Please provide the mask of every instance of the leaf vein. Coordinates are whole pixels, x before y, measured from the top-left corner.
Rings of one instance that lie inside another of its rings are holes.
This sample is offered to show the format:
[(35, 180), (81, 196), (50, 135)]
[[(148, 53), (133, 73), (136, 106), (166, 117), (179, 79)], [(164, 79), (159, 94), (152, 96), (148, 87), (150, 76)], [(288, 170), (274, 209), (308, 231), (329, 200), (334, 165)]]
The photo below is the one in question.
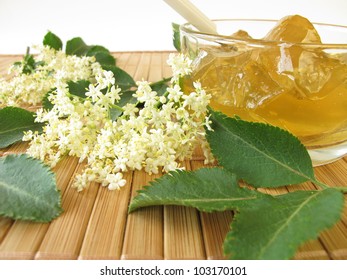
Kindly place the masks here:
[(260, 257), (264, 252), (275, 240), (278, 236), (291, 221), (300, 211), (305, 205), (315, 197), (321, 193), (319, 192), (317, 192), (317, 193), (311, 196), (302, 203), (301, 204), (288, 218), (283, 221), (285, 221), (282, 225), (282, 226), (278, 228), (278, 229), (274, 234), (273, 236), (267, 243), (260, 251), (258, 255)]
[[(308, 179), (306, 180), (311, 180), (314, 179), (310, 177), (299, 171), (294, 169), (273, 157), (269, 155), (263, 151), (258, 149), (255, 145), (253, 145), (247, 141), (245, 139), (234, 133), (233, 132), (232, 136), (239, 140), (249, 147), (262, 155), (266, 158), (268, 158), (270, 159), (279, 165), (302, 177)], [(218, 124), (226, 131), (229, 131), (225, 125), (223, 123), (219, 122)]]
[(1, 186), (5, 188), (6, 188), (10, 191), (17, 193), (20, 195), (21, 195), (25, 196), (34, 201), (38, 203), (35, 204), (39, 204), (48, 206), (50, 208), (54, 208), (54, 207), (45, 201), (36, 196), (34, 196), (28, 192), (22, 189), (19, 189), (2, 181), (0, 181), (0, 188)]

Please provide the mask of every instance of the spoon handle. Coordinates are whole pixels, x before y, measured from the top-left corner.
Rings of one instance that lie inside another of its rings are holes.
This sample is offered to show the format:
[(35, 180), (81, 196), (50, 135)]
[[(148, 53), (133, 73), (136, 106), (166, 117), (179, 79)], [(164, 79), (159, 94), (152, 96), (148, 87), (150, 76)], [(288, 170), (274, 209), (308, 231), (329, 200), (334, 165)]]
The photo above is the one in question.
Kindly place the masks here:
[(190, 23), (195, 26), (198, 30), (204, 33), (206, 33), (217, 34), (216, 29), (215, 23), (212, 21), (194, 5), (188, 0), (163, 0)]

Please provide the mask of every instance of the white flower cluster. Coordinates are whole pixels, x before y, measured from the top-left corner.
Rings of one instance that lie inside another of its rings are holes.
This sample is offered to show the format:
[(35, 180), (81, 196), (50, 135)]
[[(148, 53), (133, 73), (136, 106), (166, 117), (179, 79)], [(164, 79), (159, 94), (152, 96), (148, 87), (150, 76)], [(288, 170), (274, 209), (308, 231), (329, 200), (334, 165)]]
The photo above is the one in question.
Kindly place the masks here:
[(173, 82), (177, 82), (178, 78), (182, 76), (188, 75), (190, 74), (192, 70), (191, 66), (192, 64), (192, 60), (183, 55), (169, 55), (169, 57), (167, 61), (168, 65), (170, 65), (173, 73)]
[[(79, 157), (81, 161), (88, 157), (96, 142), (98, 134), (109, 118), (109, 108), (113, 106), (115, 100), (119, 100), (119, 89), (104, 83), (105, 81), (109, 81), (113, 73), (104, 71), (100, 73), (97, 77), (100, 82), (95, 85), (91, 84), (86, 94), (88, 97), (84, 99), (70, 94), (66, 83), (56, 83), (56, 89), (48, 98), (50, 102), (54, 105), (52, 109), (48, 111), (41, 109), (37, 110), (36, 115), (36, 122), (47, 122), (41, 135), (36, 132), (27, 131), (24, 136), (23, 141), (31, 141), (27, 153), (46, 162), (52, 166), (55, 166), (62, 156), (66, 154)], [(100, 91), (107, 89), (105, 95)], [(114, 78), (112, 77), (110, 82), (114, 83)]]
[[(144, 170), (149, 173), (168, 172), (182, 167), (178, 162), (190, 157), (198, 144), (203, 145), (207, 161), (212, 159), (205, 137), (205, 127), (209, 127), (209, 117), (207, 113), (207, 106), (211, 97), (201, 87), (199, 82), (194, 83), (195, 91), (184, 94), (178, 84), (178, 76), (189, 73), (190, 60), (181, 55), (170, 55), (168, 61), (175, 70), (172, 82), (164, 95), (160, 95), (151, 88), (150, 83), (143, 81), (137, 83), (138, 87), (134, 96), (137, 100), (137, 104), (129, 103), (121, 108), (116, 105), (121, 96), (120, 90), (114, 86), (114, 80), (113, 73), (104, 71), (96, 77), (97, 83), (90, 85), (85, 99), (73, 96), (68, 92), (68, 88), (65, 83), (59, 83), (55, 92), (50, 96), (50, 100), (54, 105), (53, 109), (49, 111), (38, 110), (37, 115), (37, 122), (48, 122), (41, 135), (28, 131), (22, 140), (31, 141), (28, 153), (33, 156), (41, 159), (54, 166), (61, 157), (66, 154), (79, 157), (88, 162), (83, 174), (77, 175), (75, 185), (80, 190), (86, 187), (89, 182), (94, 181), (99, 182), (110, 189), (117, 189), (125, 185), (123, 173), (130, 170)], [(110, 113), (116, 108), (123, 111), (121, 116), (113, 120)]]
[(4, 78), (0, 79), (0, 108), (4, 106), (18, 106), (22, 104), (36, 105), (40, 103), (44, 95), (53, 88), (58, 81), (62, 82), (84, 80), (90, 80), (102, 71), (100, 64), (96, 62), (94, 57), (80, 57), (73, 55), (67, 55), (62, 51), (58, 51), (46, 46), (42, 46), (38, 47), (34, 47), (38, 50), (38, 54), (36, 60), (40, 62), (32, 73), (22, 73), (23, 65), (19, 66), (14, 65), (10, 69), (11, 79), (6, 79)]

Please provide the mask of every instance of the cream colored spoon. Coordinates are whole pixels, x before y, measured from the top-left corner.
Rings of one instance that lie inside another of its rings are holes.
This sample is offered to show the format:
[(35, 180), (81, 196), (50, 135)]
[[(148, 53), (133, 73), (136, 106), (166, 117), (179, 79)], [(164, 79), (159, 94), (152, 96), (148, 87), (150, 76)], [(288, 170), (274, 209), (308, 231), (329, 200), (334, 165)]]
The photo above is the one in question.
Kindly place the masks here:
[(190, 23), (197, 28), (200, 32), (213, 34), (217, 34), (216, 27), (215, 23), (212, 21), (194, 5), (188, 0), (163, 0)]

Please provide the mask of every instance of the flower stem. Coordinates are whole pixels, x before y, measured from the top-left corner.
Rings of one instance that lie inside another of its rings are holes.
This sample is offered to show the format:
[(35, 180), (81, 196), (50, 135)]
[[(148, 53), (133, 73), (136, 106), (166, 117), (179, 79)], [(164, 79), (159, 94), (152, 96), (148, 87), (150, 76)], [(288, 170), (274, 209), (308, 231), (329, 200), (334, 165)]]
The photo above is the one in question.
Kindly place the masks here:
[(338, 190), (342, 192), (343, 193), (347, 194), (347, 187), (341, 187), (337, 186), (335, 187), (331, 187)]
[(318, 187), (322, 189), (326, 189), (330, 187), (329, 186), (317, 180), (313, 180), (312, 182)]

